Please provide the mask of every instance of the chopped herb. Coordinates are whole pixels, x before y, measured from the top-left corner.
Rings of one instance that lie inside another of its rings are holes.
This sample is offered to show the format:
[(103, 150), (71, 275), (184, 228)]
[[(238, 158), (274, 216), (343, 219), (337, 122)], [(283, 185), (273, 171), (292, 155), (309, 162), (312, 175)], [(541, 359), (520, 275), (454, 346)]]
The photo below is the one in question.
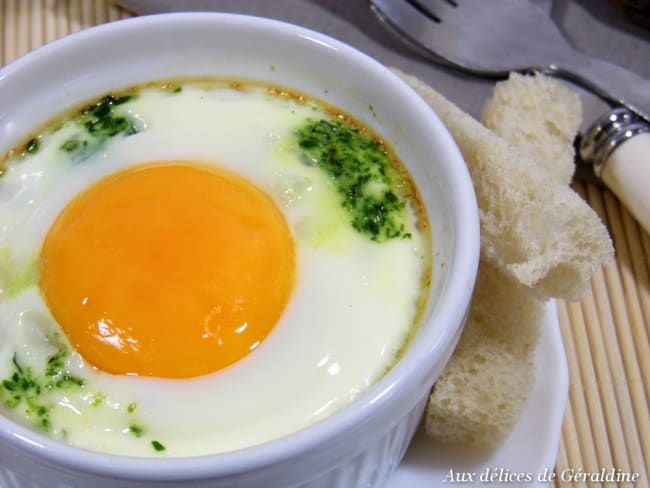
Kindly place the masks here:
[(5, 246), (0, 249), (0, 289), (10, 297), (15, 297), (19, 295), (24, 291), (37, 283), (39, 271), (39, 260), (37, 255), (35, 255), (27, 261), (17, 262), (13, 257), (11, 247)]
[(128, 413), (132, 413), (136, 411), (137, 405), (134, 401), (127, 406), (127, 411)]
[(96, 102), (83, 108), (73, 120), (74, 123), (80, 126), (87, 135), (82, 137), (78, 135), (63, 142), (60, 147), (61, 150), (72, 155), (75, 162), (80, 162), (86, 159), (104, 145), (109, 138), (119, 135), (129, 136), (138, 133), (134, 118), (124, 115), (118, 115), (114, 108), (133, 99), (132, 95), (119, 96), (107, 95)]
[(81, 110), (81, 115), (102, 119), (113, 114), (113, 107), (123, 104), (130, 100), (132, 96), (127, 96), (115, 97), (111, 95), (107, 95), (95, 103), (88, 106)]
[(60, 372), (64, 365), (64, 359), (67, 353), (63, 350), (59, 350), (48, 358), (47, 363), (47, 367), (45, 371), (45, 376), (57, 376)]
[(50, 424), (49, 419), (49, 405), (41, 399), (42, 387), (37, 381), (31, 369), (22, 367), (14, 354), (12, 361), (14, 370), (10, 377), (2, 381), (2, 389), (0, 389), (0, 396), (7, 408), (15, 408), (23, 404), (27, 416), (36, 424), (47, 430)]
[(12, 360), (13, 371), (10, 376), (0, 383), (0, 399), (7, 408), (13, 409), (22, 406), (28, 420), (46, 431), (51, 429), (50, 411), (53, 406), (45, 392), (55, 389), (62, 389), (79, 388), (84, 386), (84, 380), (70, 374), (64, 368), (66, 351), (60, 350), (48, 357), (43, 376), (36, 375), (31, 368), (22, 366), (15, 355)]
[(105, 117), (89, 120), (84, 123), (84, 126), (91, 135), (102, 138), (112, 137), (120, 133), (127, 133), (134, 130), (125, 117), (113, 117), (105, 116)]
[(177, 86), (173, 89), (173, 93), (180, 93), (182, 91), (182, 87), (183, 86), (179, 85)]
[[(78, 126), (82, 133), (78, 132), (69, 139), (63, 141), (59, 147), (61, 151), (68, 153), (74, 164), (82, 162), (95, 153), (112, 137), (119, 135), (128, 136), (138, 133), (138, 127), (135, 119), (127, 114), (119, 114), (115, 109), (133, 99), (134, 95), (107, 95), (82, 109), (67, 122), (59, 124), (42, 136), (31, 138), (24, 146), (22, 151), (17, 151), (14, 157), (20, 158), (35, 154), (39, 151), (41, 143), (40, 138), (56, 132), (69, 125)], [(181, 91), (177, 85), (175, 92)], [(0, 167), (0, 177), (4, 168)]]
[(49, 389), (64, 389), (73, 386), (81, 387), (85, 385), (85, 380), (70, 374), (65, 369), (65, 364), (64, 362), (67, 352), (63, 350), (59, 350), (48, 358), (44, 376), (51, 378), (45, 384), (44, 386)]
[(87, 107), (82, 110), (82, 113), (93, 113), (98, 116), (102, 116), (107, 114), (111, 112), (111, 107), (123, 104), (131, 100), (132, 96), (127, 95), (116, 97), (110, 94), (105, 96), (100, 100), (96, 103)]
[(85, 385), (85, 380), (81, 378), (66, 373), (61, 376), (59, 380), (57, 380), (55, 384), (56, 388), (64, 389), (71, 386), (76, 386), (81, 387)]
[(359, 232), (368, 235), (371, 240), (381, 242), (395, 238), (409, 238), (410, 234), (405, 230), (403, 211), (405, 204), (394, 192), (401, 180), (397, 171), (391, 164), (389, 156), (377, 141), (360, 130), (338, 120), (310, 120), (296, 132), (298, 145), (309, 163), (324, 170), (333, 180), (341, 199), (341, 204), (350, 216), (352, 226)]
[(129, 428), (129, 432), (133, 434), (134, 436), (138, 438), (142, 436), (145, 430), (141, 427), (136, 425), (130, 425)]
[(40, 144), (38, 139), (34, 138), (32, 138), (26, 143), (25, 147), (25, 151), (30, 154), (33, 154), (37, 152), (39, 148)]
[(90, 402), (90, 406), (94, 408), (95, 408), (101, 405), (106, 399), (106, 395), (104, 393), (98, 392), (100, 393), (96, 393), (92, 396), (92, 400)]
[(60, 147), (60, 149), (66, 152), (73, 152), (77, 150), (81, 147), (85, 147), (89, 144), (87, 140), (71, 139), (64, 142)]
[(48, 381), (44, 382), (44, 387), (50, 390), (55, 389), (67, 389), (73, 387), (83, 387), (85, 384), (85, 380), (69, 373), (65, 367), (65, 359), (68, 353), (64, 350), (59, 350), (50, 356), (49, 356), (46, 364), (45, 375), (48, 379)]
[(166, 449), (165, 446), (158, 441), (157, 440), (153, 440), (151, 443), (152, 446), (156, 451), (161, 452), (165, 450)]

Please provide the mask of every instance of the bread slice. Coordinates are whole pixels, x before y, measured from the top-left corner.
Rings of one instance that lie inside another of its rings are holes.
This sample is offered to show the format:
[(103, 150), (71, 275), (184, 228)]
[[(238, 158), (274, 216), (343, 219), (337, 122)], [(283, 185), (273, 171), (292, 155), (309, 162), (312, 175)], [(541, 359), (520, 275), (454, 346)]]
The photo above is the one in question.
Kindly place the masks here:
[(582, 105), (578, 94), (557, 80), (540, 74), (527, 76), (516, 73), (511, 73), (508, 80), (497, 83), (493, 95), (485, 104), (481, 118), (482, 124), (517, 147), (522, 154), (544, 166), (557, 176), (561, 182), (569, 184), (575, 170), (573, 141), (582, 119)]
[(541, 300), (556, 297), (574, 301), (584, 294), (593, 272), (613, 256), (613, 247), (607, 231), (597, 214), (584, 201), (581, 197), (548, 170), (471, 117), (425, 83), (414, 77), (395, 70), (435, 111), (451, 132), (465, 159), (474, 184), (479, 206), (482, 238), (481, 248), (483, 258), (517, 279)]
[(440, 441), (485, 446), (496, 446), (510, 433), (523, 411), (535, 380), (534, 354), (539, 336), (545, 301), (551, 297), (578, 300), (587, 287), (593, 271), (613, 256), (613, 249), (607, 230), (593, 210), (568, 186), (573, 168), (573, 139), (579, 123), (580, 112), (579, 99), (544, 77), (525, 78), (517, 74), (498, 86), (484, 113), (484, 118), (500, 135), (482, 125), (420, 80), (395, 70), (398, 74), (424, 98), (448, 127), (464, 156), (475, 187), (480, 211), (482, 239), (480, 269), (467, 323), (453, 356), (433, 388), (428, 402), (424, 421), (426, 433)]
[(543, 303), (531, 296), (526, 288), (490, 261), (481, 260), (478, 279), (468, 319), (457, 348), (431, 393), (425, 415), (425, 430), (428, 435), (442, 442), (486, 446), (492, 446), (501, 442), (512, 430), (525, 406), (535, 380), (534, 353), (538, 340), (544, 308)]

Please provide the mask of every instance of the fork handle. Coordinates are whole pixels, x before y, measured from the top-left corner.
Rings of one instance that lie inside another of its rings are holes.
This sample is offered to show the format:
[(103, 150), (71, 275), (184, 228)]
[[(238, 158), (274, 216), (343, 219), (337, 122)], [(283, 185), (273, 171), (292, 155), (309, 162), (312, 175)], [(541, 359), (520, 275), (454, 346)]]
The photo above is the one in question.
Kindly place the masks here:
[(619, 66), (587, 55), (575, 49), (567, 50), (561, 60), (546, 71), (549, 74), (570, 80), (580, 85), (612, 103), (625, 106), (650, 123), (650, 81), (633, 72)]
[(601, 176), (602, 180), (607, 186), (623, 203), (644, 229), (650, 235), (650, 195), (647, 184), (650, 180), (650, 131), (632, 137), (613, 152), (604, 166)]
[(618, 107), (600, 116), (582, 135), (577, 150), (578, 159), (592, 164), (594, 172), (628, 209), (646, 231), (650, 234), (650, 193), (647, 187), (650, 180), (650, 124), (645, 123), (626, 108)]

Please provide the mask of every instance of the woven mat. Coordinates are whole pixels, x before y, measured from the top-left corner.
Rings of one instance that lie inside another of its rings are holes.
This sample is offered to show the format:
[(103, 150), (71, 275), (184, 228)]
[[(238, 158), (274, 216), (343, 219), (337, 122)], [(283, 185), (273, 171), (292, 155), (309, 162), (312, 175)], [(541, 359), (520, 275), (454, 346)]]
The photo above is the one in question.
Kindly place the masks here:
[[(576, 181), (573, 186), (596, 210), (608, 227), (616, 250), (616, 261), (597, 272), (593, 278), (590, 293), (579, 303), (557, 303), (570, 373), (570, 396), (566, 411), (556, 468), (558, 475), (566, 470), (600, 473), (603, 469), (640, 473), (639, 488), (650, 485), (650, 238), (609, 191)], [(20, 55), (49, 41), (91, 26), (128, 17), (128, 13), (111, 5), (108, 0), (0, 0), (0, 65), (6, 64)], [(614, 483), (566, 482), (557, 481), (554, 486), (632, 486)]]

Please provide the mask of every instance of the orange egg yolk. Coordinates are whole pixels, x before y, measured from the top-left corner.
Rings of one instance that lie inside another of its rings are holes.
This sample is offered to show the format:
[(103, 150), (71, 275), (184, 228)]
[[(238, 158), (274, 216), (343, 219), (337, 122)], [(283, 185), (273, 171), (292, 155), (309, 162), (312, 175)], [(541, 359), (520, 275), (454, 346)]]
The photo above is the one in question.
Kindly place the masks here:
[(268, 195), (238, 175), (214, 166), (181, 161), (152, 163), (121, 171), (103, 179), (80, 194), (67, 205), (48, 232), (42, 248), (40, 276), (40, 289), (50, 310), (75, 348), (84, 359), (105, 372), (171, 378), (186, 378), (207, 374), (228, 366), (254, 350), (273, 328), (287, 304), (294, 283), (295, 253), (292, 236), (282, 213)]

